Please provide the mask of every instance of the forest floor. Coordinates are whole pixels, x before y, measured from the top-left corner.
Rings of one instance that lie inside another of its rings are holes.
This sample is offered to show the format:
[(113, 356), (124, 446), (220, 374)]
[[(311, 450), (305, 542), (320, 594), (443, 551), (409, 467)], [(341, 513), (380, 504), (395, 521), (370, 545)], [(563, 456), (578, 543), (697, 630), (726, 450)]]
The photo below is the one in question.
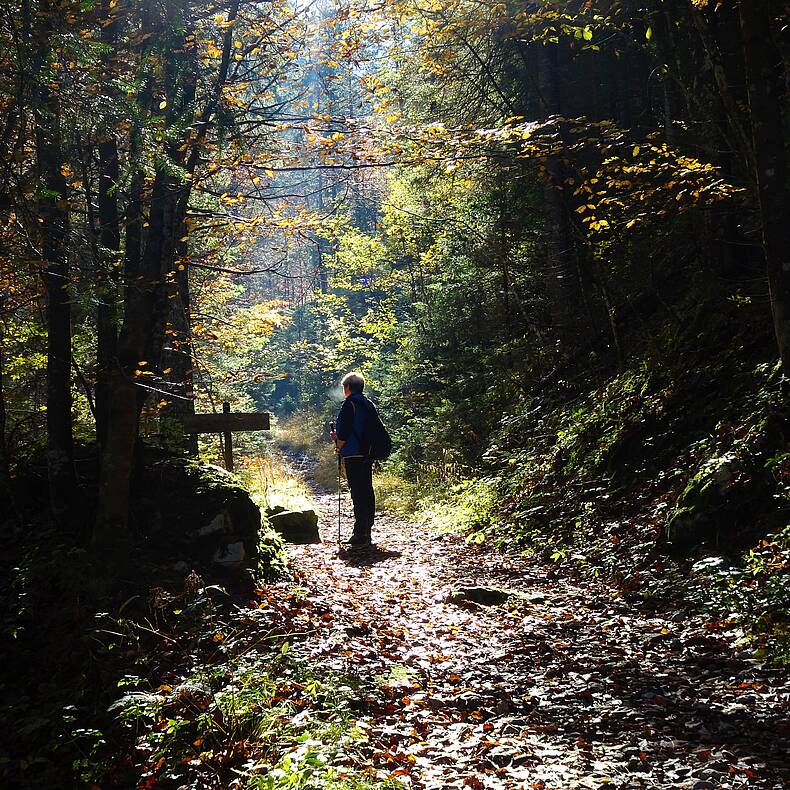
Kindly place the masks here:
[[(337, 495), (317, 492), (324, 544), (289, 547), (290, 563), (306, 607), (315, 609), (316, 631), (290, 648), (302, 659), (354, 679), (359, 697), (360, 722), (369, 737), (358, 753), (370, 776), (395, 777), (415, 788), (695, 788), (790, 788), (790, 685), (785, 671), (772, 669), (757, 661), (728, 625), (685, 613), (641, 611), (603, 583), (593, 586), (557, 576), (556, 570), (526, 559), (468, 545), (460, 535), (434, 533), (393, 514), (378, 513), (372, 549), (337, 552)], [(513, 594), (498, 605), (483, 605), (456, 593), (466, 587), (505, 589)], [(351, 523), (345, 516), (342, 530), (347, 537)]]

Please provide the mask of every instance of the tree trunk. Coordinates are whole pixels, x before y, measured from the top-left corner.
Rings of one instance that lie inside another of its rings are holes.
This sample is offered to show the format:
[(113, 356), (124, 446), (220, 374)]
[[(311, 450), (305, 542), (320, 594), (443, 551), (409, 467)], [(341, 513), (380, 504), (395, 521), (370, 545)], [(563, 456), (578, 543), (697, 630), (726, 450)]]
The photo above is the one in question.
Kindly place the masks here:
[[(547, 289), (552, 323), (558, 337), (564, 341), (571, 340), (574, 326), (578, 317), (578, 303), (573, 256), (573, 243), (563, 193), (565, 169), (560, 159), (551, 156), (545, 164), (548, 180), (544, 189), (545, 211), (547, 226)], [(556, 45), (546, 44), (541, 49), (541, 80), (546, 115), (558, 115), (562, 113), (562, 103), (559, 88), (559, 50)]]
[[(725, 65), (718, 43), (702, 11), (692, 11), (692, 18), (699, 34), (719, 95), (724, 110), (723, 114), (731, 132), (732, 147), (744, 153), (746, 169), (750, 169), (752, 152), (748, 133), (744, 126), (742, 115), (739, 111), (737, 101), (734, 95), (726, 72)], [(758, 6), (764, 0), (756, 0)]]
[(0, 495), (6, 503), (12, 501), (10, 466), (10, 461), (6, 436), (6, 425), (7, 421), (4, 386), (4, 338), (3, 333), (4, 325), (0, 320)]
[(773, 43), (771, 25), (774, 4), (769, 0), (740, 0), (739, 8), (744, 50), (756, 180), (762, 229), (762, 244), (766, 263), (773, 322), (780, 356), (785, 374), (790, 374), (790, 193), (787, 182), (788, 175), (781, 109), (782, 94), (784, 85), (783, 62)]
[[(132, 196), (126, 242), (127, 282), (124, 317), (119, 335), (117, 358), (110, 380), (110, 404), (105, 445), (103, 454), (97, 513), (92, 542), (94, 551), (123, 561), (123, 546), (129, 542), (128, 521), (131, 476), (139, 423), (139, 411), (144, 400), (140, 395), (144, 379), (137, 364), (152, 355), (158, 360), (162, 347), (153, 348), (157, 317), (165, 320), (168, 313), (158, 310), (165, 287), (165, 275), (174, 269), (175, 234), (183, 228), (190, 194), (191, 182), (177, 183), (164, 167), (157, 172), (150, 198), (145, 248), (143, 253), (140, 241), (140, 219), (142, 215), (142, 178), (133, 177)], [(188, 131), (190, 150), (185, 163), (186, 170), (193, 175), (221, 97), (231, 59), (233, 33), (231, 24), (225, 33), (221, 60), (215, 84), (204, 108)], [(168, 105), (173, 107), (179, 94), (189, 93), (192, 76), (189, 65), (168, 63), (166, 81)], [(228, 21), (235, 21), (241, 0), (234, 0), (228, 14)], [(184, 37), (189, 31), (183, 26), (183, 19), (175, 19), (174, 29), (179, 29)], [(173, 156), (174, 145), (169, 152)]]
[(172, 428), (178, 432), (177, 436), (172, 437), (172, 442), (177, 449), (184, 450), (192, 455), (197, 455), (198, 449), (197, 434), (185, 434), (179, 425), (183, 423), (185, 417), (195, 414), (194, 393), (194, 366), (191, 327), (191, 299), (189, 280), (188, 242), (184, 240), (188, 232), (185, 224), (179, 234), (179, 240), (176, 246), (176, 274), (177, 298), (169, 300), (170, 308), (168, 332), (165, 337), (162, 358), (163, 375), (170, 383), (168, 388), (173, 394), (172, 402), (164, 409), (161, 416), (172, 420)]
[(174, 201), (173, 195), (167, 191), (168, 175), (159, 172), (151, 193), (150, 231), (139, 274), (127, 289), (124, 317), (118, 340), (117, 359), (109, 379), (109, 404), (107, 430), (102, 458), (97, 518), (92, 541), (94, 552), (122, 560), (124, 546), (131, 540), (127, 530), (131, 474), (138, 431), (141, 398), (138, 380), (144, 380), (145, 367), (138, 364), (145, 359), (153, 334), (158, 290), (162, 288), (162, 254), (164, 242), (164, 220), (168, 204)]
[[(97, 326), (96, 434), (99, 445), (103, 446), (106, 437), (109, 406), (109, 380), (117, 349), (117, 267), (119, 260), (121, 239), (119, 210), (115, 191), (120, 178), (117, 146), (113, 131), (108, 128), (103, 131), (98, 147), (99, 160), (98, 207), (100, 255), (97, 264), (97, 288), (98, 302), (96, 322)], [(101, 42), (111, 47), (117, 39), (117, 22), (109, 3), (105, 2), (103, 11), (106, 22), (101, 31)], [(105, 54), (103, 58), (103, 71), (109, 99), (115, 95), (111, 87), (111, 77), (110, 56)]]
[(75, 483), (73, 457), (71, 371), (71, 302), (69, 290), (69, 266), (67, 246), (69, 231), (66, 173), (60, 134), (60, 107), (57, 94), (41, 76), (50, 52), (50, 40), (54, 32), (51, 28), (54, 9), (45, 9), (41, 15), (42, 27), (37, 30), (36, 65), (40, 69), (33, 75), (36, 79), (33, 98), (37, 166), (41, 187), (41, 196), (38, 201), (38, 216), (41, 221), (41, 246), (44, 268), (43, 276), (46, 298), (47, 354), (47, 454), (51, 510), (57, 522), (62, 522), (66, 518), (71, 505)]
[(97, 291), (99, 303), (97, 309), (97, 371), (96, 394), (96, 434), (101, 447), (106, 437), (109, 406), (109, 377), (117, 352), (117, 311), (116, 307), (117, 291), (115, 268), (120, 250), (120, 232), (118, 207), (112, 188), (118, 183), (119, 175), (117, 148), (114, 138), (101, 141), (98, 147), (100, 175), (98, 197), (99, 239), (101, 247), (97, 275)]

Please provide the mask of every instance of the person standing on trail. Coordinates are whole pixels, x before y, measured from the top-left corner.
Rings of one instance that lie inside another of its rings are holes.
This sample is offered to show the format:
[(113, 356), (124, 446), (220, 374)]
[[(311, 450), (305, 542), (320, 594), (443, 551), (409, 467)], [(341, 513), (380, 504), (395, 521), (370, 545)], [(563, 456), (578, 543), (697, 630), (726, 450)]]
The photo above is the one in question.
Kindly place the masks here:
[(345, 398), (336, 420), (336, 431), (332, 437), (336, 443), (336, 451), (343, 460), (350, 489), (354, 515), (354, 529), (348, 544), (352, 546), (367, 546), (371, 544), (371, 534), (375, 513), (375, 494), (372, 480), (373, 458), (371, 454), (371, 433), (375, 424), (381, 425), (375, 405), (363, 395), (365, 381), (362, 373), (350, 372), (341, 381)]

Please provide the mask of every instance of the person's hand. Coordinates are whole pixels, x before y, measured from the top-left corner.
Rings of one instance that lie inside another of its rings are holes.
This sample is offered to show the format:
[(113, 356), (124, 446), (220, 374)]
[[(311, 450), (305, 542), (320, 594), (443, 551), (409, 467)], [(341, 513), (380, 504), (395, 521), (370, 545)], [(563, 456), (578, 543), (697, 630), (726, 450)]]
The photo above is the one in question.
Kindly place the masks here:
[(330, 433), (330, 438), (334, 441), (336, 440), (337, 436), (337, 434), (335, 430), (332, 430)]

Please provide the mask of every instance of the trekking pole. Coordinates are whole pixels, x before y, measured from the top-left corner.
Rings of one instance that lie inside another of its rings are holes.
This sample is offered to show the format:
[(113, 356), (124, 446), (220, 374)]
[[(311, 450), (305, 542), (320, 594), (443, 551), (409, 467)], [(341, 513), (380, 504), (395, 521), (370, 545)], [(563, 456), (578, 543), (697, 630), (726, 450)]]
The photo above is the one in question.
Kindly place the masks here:
[(341, 546), (341, 472), (342, 460), (340, 455), (338, 453), (338, 546), (340, 550)]
[[(337, 439), (335, 434), (335, 440), (334, 438), (337, 458), (337, 479), (338, 501), (338, 547), (341, 548), (341, 468), (342, 460), (337, 448)], [(331, 424), (331, 430), (334, 435), (337, 427), (333, 421)]]

